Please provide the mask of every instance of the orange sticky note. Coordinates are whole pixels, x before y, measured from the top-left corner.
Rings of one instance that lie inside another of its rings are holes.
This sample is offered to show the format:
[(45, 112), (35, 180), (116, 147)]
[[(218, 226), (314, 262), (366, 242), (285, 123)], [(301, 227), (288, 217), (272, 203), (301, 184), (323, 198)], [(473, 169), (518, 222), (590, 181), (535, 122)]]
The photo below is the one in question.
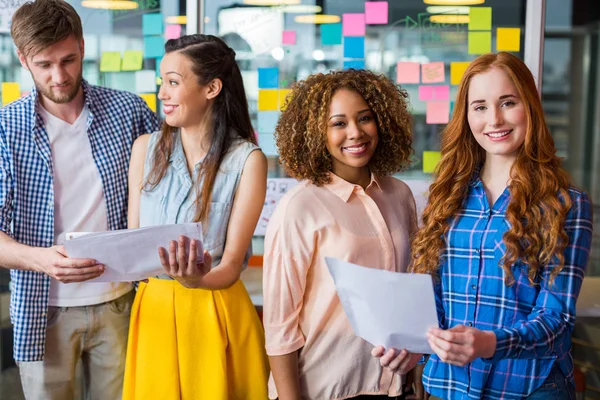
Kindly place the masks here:
[(471, 62), (451, 62), (450, 65), (451, 84), (454, 85), (459, 85), (462, 78), (464, 74), (470, 63)]
[(156, 94), (154, 93), (149, 93), (145, 94), (139, 94), (140, 97), (146, 102), (148, 106), (153, 112), (157, 112), (157, 107)]

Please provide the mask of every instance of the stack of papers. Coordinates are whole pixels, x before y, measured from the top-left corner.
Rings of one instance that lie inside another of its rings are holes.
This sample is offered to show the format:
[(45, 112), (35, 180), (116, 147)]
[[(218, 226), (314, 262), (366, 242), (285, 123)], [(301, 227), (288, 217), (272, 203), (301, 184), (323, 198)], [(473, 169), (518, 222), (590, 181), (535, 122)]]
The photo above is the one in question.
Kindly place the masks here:
[(364, 267), (334, 258), (326, 257), (326, 263), (335, 283), (337, 292), (344, 310), (356, 335), (364, 339), (375, 346), (382, 345), (386, 348), (404, 349), (413, 353), (431, 354), (433, 352), (428, 343), (426, 332), (433, 327), (438, 327), (438, 321), (431, 275), (421, 274), (400, 273)]
[(67, 238), (73, 238), (63, 243), (69, 258), (90, 258), (105, 266), (104, 274), (86, 282), (128, 282), (141, 280), (165, 273), (161, 265), (158, 248), (163, 247), (168, 250), (170, 240), (178, 240), (180, 235), (199, 241), (198, 252), (198, 263), (203, 261), (202, 226), (200, 223), (165, 225), (85, 234), (71, 233), (67, 234)]

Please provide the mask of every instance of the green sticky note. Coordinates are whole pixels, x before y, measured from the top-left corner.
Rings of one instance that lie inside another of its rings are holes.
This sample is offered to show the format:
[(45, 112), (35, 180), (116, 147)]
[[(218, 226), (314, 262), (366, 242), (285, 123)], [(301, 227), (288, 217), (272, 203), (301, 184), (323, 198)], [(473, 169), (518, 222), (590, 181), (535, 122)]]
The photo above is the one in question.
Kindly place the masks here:
[(100, 72), (119, 72), (121, 69), (121, 56), (120, 52), (103, 52), (101, 57), (100, 68)]
[(469, 23), (468, 30), (491, 30), (492, 24), (492, 7), (470, 7), (469, 18)]
[(438, 151), (423, 151), (423, 173), (433, 173), (437, 165), (441, 158), (441, 153)]
[(485, 54), (491, 52), (491, 32), (468, 32), (468, 54)]
[(124, 52), (122, 64), (122, 71), (137, 71), (142, 69), (143, 61), (143, 52), (135, 50), (128, 50)]

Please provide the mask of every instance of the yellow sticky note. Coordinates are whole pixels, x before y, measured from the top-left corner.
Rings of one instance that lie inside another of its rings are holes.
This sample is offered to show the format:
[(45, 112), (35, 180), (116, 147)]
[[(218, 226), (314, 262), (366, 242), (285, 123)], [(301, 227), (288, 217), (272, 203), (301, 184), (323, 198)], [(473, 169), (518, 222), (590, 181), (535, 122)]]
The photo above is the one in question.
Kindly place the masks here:
[(469, 21), (468, 30), (491, 30), (492, 24), (492, 7), (470, 7), (469, 16)]
[(491, 52), (491, 31), (489, 32), (468, 32), (468, 54), (485, 54)]
[(286, 107), (286, 99), (291, 92), (291, 89), (280, 89), (279, 92), (279, 106), (281, 111), (284, 111)]
[(147, 104), (150, 109), (154, 112), (156, 112), (157, 108), (156, 95), (155, 93), (150, 93), (146, 94), (139, 94), (139, 95)]
[(496, 41), (496, 51), (503, 51), (516, 52), (520, 51), (521, 36), (520, 32), (521, 32), (520, 28), (497, 28)]
[(451, 84), (454, 85), (459, 85), (462, 78), (464, 74), (470, 63), (471, 62), (451, 62), (450, 64)]
[(279, 108), (279, 89), (259, 89), (258, 98), (258, 111), (277, 111)]
[(143, 52), (135, 50), (128, 50), (124, 52), (122, 64), (122, 71), (137, 71), (142, 69), (143, 61)]
[(426, 173), (433, 173), (437, 165), (441, 158), (441, 153), (438, 151), (424, 151), (423, 154), (423, 172)]
[(121, 56), (120, 52), (103, 52), (101, 57), (100, 68), (100, 72), (119, 72), (121, 69)]
[(20, 86), (19, 83), (10, 82), (2, 83), (1, 92), (2, 90), (2, 106), (6, 105), (20, 98), (21, 96)]

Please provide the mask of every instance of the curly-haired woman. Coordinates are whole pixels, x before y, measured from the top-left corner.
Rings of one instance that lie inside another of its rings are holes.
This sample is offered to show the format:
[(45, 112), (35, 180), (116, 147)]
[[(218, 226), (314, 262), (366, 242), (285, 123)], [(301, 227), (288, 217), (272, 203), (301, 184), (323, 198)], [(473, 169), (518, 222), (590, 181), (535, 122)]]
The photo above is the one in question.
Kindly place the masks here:
[[(423, 217), (423, 227), (414, 240), (414, 272), (436, 275), (436, 297), (441, 328), (429, 331), (429, 343), (434, 352), (425, 368), (423, 382), (427, 391), (444, 399), (480, 398), (491, 399), (574, 399), (573, 366), (570, 350), (576, 303), (589, 255), (592, 233), (592, 206), (587, 195), (572, 186), (567, 173), (563, 170), (547, 125), (533, 77), (522, 61), (508, 53), (482, 55), (471, 63), (459, 86), (453, 118), (442, 135), (442, 156)], [(385, 366), (391, 361), (387, 353), (381, 360)], [(390, 362), (395, 366), (400, 356)]]
[(268, 225), (265, 241), (264, 272), (264, 320), (267, 352), (271, 363), (270, 398), (291, 399), (343, 399), (366, 395), (371, 399), (402, 395), (404, 378), (382, 368), (370, 355), (371, 346), (353, 334), (324, 261), (324, 256), (331, 256), (369, 267), (394, 271), (405, 271), (410, 261), (409, 237), (416, 229), (415, 199), (406, 184), (390, 176), (407, 165), (412, 152), (410, 115), (407, 109), (407, 94), (387, 78), (364, 70), (347, 70), (311, 76), (296, 85), (276, 128), (276, 135), (281, 161), (288, 175), (303, 181), (282, 198)]

